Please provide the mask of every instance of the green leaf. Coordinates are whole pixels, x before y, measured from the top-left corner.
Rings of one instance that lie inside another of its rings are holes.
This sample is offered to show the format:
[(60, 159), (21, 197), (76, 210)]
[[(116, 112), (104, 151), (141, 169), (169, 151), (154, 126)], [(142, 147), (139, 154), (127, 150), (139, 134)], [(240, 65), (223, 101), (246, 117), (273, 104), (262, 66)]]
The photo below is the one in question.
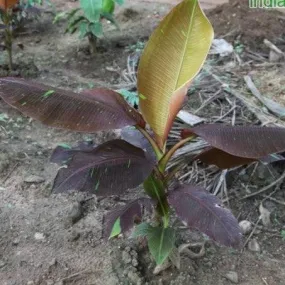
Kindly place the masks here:
[(147, 235), (149, 231), (152, 227), (147, 223), (142, 223), (136, 226), (134, 231), (132, 235), (132, 238), (144, 237), (147, 236)]
[(63, 143), (61, 143), (57, 145), (65, 149), (72, 149), (71, 146), (67, 145), (69, 144)]
[(103, 0), (102, 11), (100, 12), (105, 13), (113, 14), (115, 8), (115, 4), (113, 0)]
[(120, 5), (123, 5), (124, 4), (124, 0), (115, 0), (116, 3)]
[(127, 102), (133, 106), (138, 104), (139, 99), (138, 98), (138, 94), (136, 92), (132, 92), (125, 89), (122, 89), (117, 92), (120, 93), (124, 98)]
[(101, 37), (103, 33), (103, 30), (101, 22), (96, 22), (98, 23), (91, 23), (89, 26), (89, 31), (96, 37)]
[(100, 15), (102, 10), (103, 2), (102, 0), (80, 0), (80, 5), (83, 10), (86, 17), (90, 22), (95, 23), (99, 21), (100, 19)]
[(87, 22), (81, 22), (79, 27), (80, 35), (79, 37), (82, 38), (84, 38), (87, 34), (89, 31), (89, 27)]
[(174, 248), (175, 238), (175, 232), (174, 230), (170, 228), (158, 227), (150, 227), (147, 233), (147, 236), (149, 249), (157, 264), (159, 265), (163, 263), (167, 258), (173, 249)]
[(118, 218), (114, 224), (112, 231), (109, 238), (110, 239), (117, 236), (121, 233), (120, 218)]

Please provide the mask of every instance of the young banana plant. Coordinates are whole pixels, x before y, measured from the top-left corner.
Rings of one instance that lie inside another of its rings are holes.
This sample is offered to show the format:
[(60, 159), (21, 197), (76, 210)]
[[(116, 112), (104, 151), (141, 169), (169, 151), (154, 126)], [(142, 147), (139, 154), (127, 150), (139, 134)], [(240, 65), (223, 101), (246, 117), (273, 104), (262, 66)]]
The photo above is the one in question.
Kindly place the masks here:
[[(216, 124), (206, 124), (182, 131), (181, 141), (167, 150), (167, 139), (174, 120), (181, 107), (191, 83), (203, 65), (209, 51), (213, 37), (213, 29), (201, 8), (197, 0), (184, 0), (170, 11), (152, 34), (140, 60), (138, 74), (139, 112), (130, 106), (118, 92), (107, 89), (93, 89), (78, 93), (52, 88), (38, 83), (16, 78), (0, 78), (0, 96), (9, 104), (25, 114), (50, 126), (77, 131), (92, 133), (97, 131), (123, 128), (122, 138), (108, 141), (98, 146), (83, 143), (74, 148), (63, 145), (56, 148), (50, 161), (66, 165), (59, 170), (54, 182), (53, 191), (57, 193), (73, 190), (84, 191), (100, 196), (121, 195), (127, 190), (143, 184), (146, 195), (131, 202), (125, 206), (114, 210), (105, 217), (104, 234), (108, 238), (126, 233), (135, 227), (133, 235), (147, 238), (149, 249), (157, 264), (162, 264), (169, 256), (175, 244), (175, 230), (171, 226), (170, 216), (174, 213), (191, 229), (198, 229), (220, 244), (233, 247), (240, 247), (242, 235), (237, 221), (230, 211), (224, 208), (218, 198), (201, 188), (194, 185), (183, 185), (171, 182), (176, 170), (168, 170), (167, 165), (175, 151), (183, 145), (192, 141), (198, 136), (206, 141), (210, 146), (193, 159), (212, 164), (224, 169), (251, 163), (274, 153), (285, 151), (285, 132), (284, 128), (242, 127), (235, 127)], [(143, 222), (144, 210), (154, 212), (154, 220), (149, 223)]]

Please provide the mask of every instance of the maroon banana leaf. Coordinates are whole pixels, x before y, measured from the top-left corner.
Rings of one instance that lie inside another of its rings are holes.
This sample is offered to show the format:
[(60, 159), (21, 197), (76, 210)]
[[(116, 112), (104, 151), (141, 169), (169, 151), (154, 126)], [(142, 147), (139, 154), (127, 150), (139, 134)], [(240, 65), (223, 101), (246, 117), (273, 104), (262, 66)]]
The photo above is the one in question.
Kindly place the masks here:
[(0, 78), (0, 96), (3, 100), (23, 113), (50, 126), (84, 132), (92, 132), (104, 130), (118, 129), (130, 125), (139, 125), (144, 126), (144, 122), (140, 114), (125, 101), (121, 95), (111, 90), (102, 88), (89, 90), (81, 93), (77, 93), (47, 86), (34, 82), (22, 79), (6, 77), (8, 78)]
[[(154, 163), (147, 159), (143, 150), (136, 147), (122, 140), (113, 140), (103, 144), (92, 150), (86, 151), (73, 151), (71, 159), (68, 163), (67, 167), (61, 167), (55, 179), (53, 187), (54, 192), (57, 193), (73, 190), (88, 192), (93, 193), (99, 196), (119, 195), (129, 188), (133, 188), (141, 184), (150, 174), (154, 166)], [(57, 158), (53, 156), (53, 160), (57, 160)]]
[(50, 159), (51, 162), (56, 163), (60, 165), (68, 164), (72, 159), (75, 154), (82, 151), (90, 151), (97, 147), (97, 146), (93, 144), (93, 141), (85, 141), (79, 143), (78, 146), (74, 147), (73, 148), (67, 145), (63, 144), (56, 147), (53, 152)]
[(191, 129), (182, 131), (182, 137), (186, 137), (194, 135), (200, 136), (202, 138), (212, 146), (212, 148), (208, 149), (195, 157), (203, 162), (210, 164), (214, 164), (221, 168), (228, 168), (246, 164), (259, 160), (265, 159), (271, 154), (283, 152), (285, 149), (285, 128), (269, 127), (261, 127), (251, 126), (247, 127), (237, 126), (228, 126), (216, 124), (209, 124), (195, 127)]
[(127, 204), (126, 206), (118, 208), (111, 212), (107, 214), (104, 218), (104, 229), (103, 236), (108, 239), (110, 237), (114, 224), (119, 218), (120, 224), (121, 233), (124, 233), (128, 231), (133, 227), (135, 222), (140, 222), (142, 219), (143, 211), (145, 208), (148, 212), (152, 210), (153, 203), (151, 199), (147, 198), (140, 198), (138, 199), (133, 201)]
[(122, 139), (123, 139), (131, 144), (144, 150), (146, 154), (146, 155), (150, 160), (157, 161), (157, 159), (154, 151), (151, 145), (145, 136), (138, 130), (134, 127), (126, 127), (121, 130), (121, 135)]
[(187, 185), (177, 187), (174, 191), (169, 193), (168, 198), (169, 203), (174, 209), (180, 219), (187, 224), (190, 229), (196, 229), (204, 233), (217, 242), (223, 245), (237, 248), (240, 246), (242, 234), (239, 225), (237, 221), (230, 211), (222, 207), (219, 199), (205, 190), (199, 187)]

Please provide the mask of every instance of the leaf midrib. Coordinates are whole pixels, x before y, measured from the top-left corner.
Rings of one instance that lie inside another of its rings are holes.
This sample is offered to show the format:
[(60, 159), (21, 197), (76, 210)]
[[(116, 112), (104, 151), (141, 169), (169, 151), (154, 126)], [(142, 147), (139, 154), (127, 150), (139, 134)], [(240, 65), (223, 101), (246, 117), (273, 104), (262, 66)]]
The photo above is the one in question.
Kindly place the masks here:
[(226, 227), (222, 221), (223, 220), (219, 219), (219, 216), (215, 214), (215, 212), (210, 208), (206, 206), (208, 205), (201, 203), (201, 199), (197, 198), (193, 195), (191, 195), (190, 191), (186, 191), (188, 192), (182, 191), (187, 195), (188, 195), (194, 200), (199, 203), (199, 204), (201, 207), (206, 209), (213, 214), (213, 215), (219, 222), (221, 226), (222, 224), (222, 226), (226, 232), (227, 232), (231, 239), (232, 240), (234, 241), (234, 239), (233, 239), (231, 234), (230, 231), (228, 231)]
[[(191, 18), (187, 33), (187, 36), (183, 50), (183, 55), (181, 59), (179, 70), (176, 81), (175, 86), (175, 92), (178, 88), (178, 83), (180, 76), (183, 65), (183, 64), (185, 57), (187, 47), (189, 38), (190, 31), (192, 30), (193, 26), (194, 19), (194, 15), (196, 11), (197, 3), (199, 1), (195, 0), (193, 1), (195, 2), (193, 8), (191, 15)], [(181, 87), (180, 85), (179, 88)]]

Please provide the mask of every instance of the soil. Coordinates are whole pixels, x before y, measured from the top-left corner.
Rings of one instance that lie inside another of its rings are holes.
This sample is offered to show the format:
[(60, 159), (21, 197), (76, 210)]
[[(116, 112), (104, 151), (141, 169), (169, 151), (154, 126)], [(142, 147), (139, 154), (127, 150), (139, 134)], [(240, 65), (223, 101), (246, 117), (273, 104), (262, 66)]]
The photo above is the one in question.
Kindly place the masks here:
[[(173, 284), (225, 285), (234, 283), (225, 277), (230, 271), (236, 272), (238, 276), (238, 284), (251, 285), (274, 285), (285, 284), (285, 243), (280, 234), (280, 227), (285, 225), (284, 206), (268, 202), (263, 205), (272, 211), (273, 224), (265, 230), (258, 230), (254, 236), (261, 248), (261, 252), (252, 252), (246, 247), (242, 252), (220, 247), (209, 241), (206, 242), (206, 253), (204, 257), (194, 260), (183, 254), (180, 271), (172, 267), (156, 276), (152, 273), (155, 265), (144, 245), (128, 238), (121, 238), (107, 242), (102, 239), (102, 225), (103, 215), (111, 209), (142, 194), (141, 188), (130, 191), (123, 197), (113, 197), (101, 200), (78, 193), (51, 195), (50, 191), (58, 166), (48, 162), (53, 148), (60, 143), (76, 145), (78, 141), (92, 139), (96, 144), (118, 136), (118, 132), (104, 132), (97, 134), (82, 134), (48, 128), (23, 116), (0, 101), (0, 267), (0, 285), (73, 285), (158, 284)], [(54, 86), (77, 91), (83, 89), (100, 86), (119, 88), (122, 84), (121, 75), (126, 66), (128, 56), (140, 48), (163, 15), (169, 10), (171, 4), (153, 3), (129, 3), (118, 10), (117, 19), (121, 28), (120, 33), (106, 22), (105, 31), (106, 37), (99, 41), (99, 52), (93, 57), (89, 54), (87, 41), (78, 39), (77, 35), (64, 34), (65, 22), (53, 26), (51, 8), (44, 8), (39, 21), (31, 21), (16, 35), (14, 47), (15, 70), (12, 75), (30, 78)], [(273, 11), (249, 10), (244, 1), (233, 1), (207, 12), (219, 36), (228, 34), (237, 28), (239, 32), (235, 34), (230, 34), (226, 39), (231, 41), (238, 40), (246, 46), (261, 51), (263, 37), (275, 42), (284, 36), (284, 21), (278, 19), (279, 12)], [(253, 222), (257, 220), (259, 215), (258, 208), (260, 200), (254, 198), (238, 203), (230, 202), (230, 206), (239, 220), (247, 219)], [(280, 171), (259, 166), (254, 182), (257, 188), (272, 182)], [(178, 234), (177, 246), (182, 243), (204, 241), (206, 238), (195, 232), (185, 231)], [(58, 10), (70, 9), (77, 6), (78, 2), (56, 0), (55, 5)], [(2, 76), (7, 74), (3, 52), (1, 58), (0, 72)], [(246, 172), (243, 176), (243, 183), (247, 184), (251, 178)], [(283, 191), (277, 198), (281, 201), (285, 200)], [(242, 187), (241, 195), (246, 193), (246, 187)]]
[(215, 29), (216, 37), (220, 37), (232, 42), (241, 43), (247, 47), (259, 52), (267, 50), (263, 42), (265, 38), (275, 43), (285, 38), (285, 33), (284, 29), (285, 23), (284, 13), (271, 9), (249, 9), (248, 5), (249, 1), (245, 0), (235, 1), (237, 0), (230, 0), (228, 4), (221, 5), (211, 10), (207, 13)]

